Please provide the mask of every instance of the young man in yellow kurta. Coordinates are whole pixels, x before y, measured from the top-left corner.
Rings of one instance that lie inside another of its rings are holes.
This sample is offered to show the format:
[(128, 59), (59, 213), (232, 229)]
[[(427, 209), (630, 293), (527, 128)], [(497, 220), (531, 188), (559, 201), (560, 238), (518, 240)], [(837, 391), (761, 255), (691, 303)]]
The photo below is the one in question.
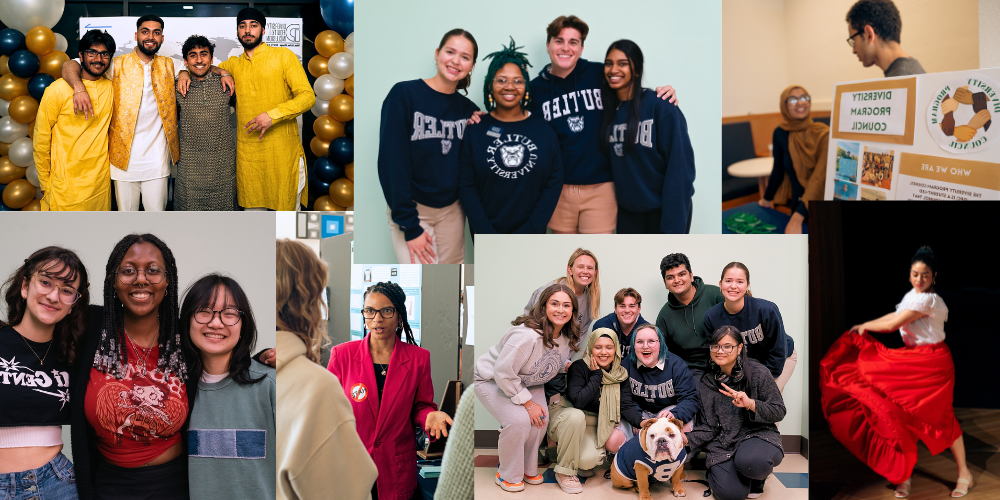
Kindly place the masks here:
[(236, 81), (237, 119), (244, 127), (237, 135), (237, 193), (239, 206), (248, 209), (296, 210), (306, 182), (304, 153), (295, 118), (312, 107), (315, 102), (315, 96), (299, 60), (289, 49), (271, 47), (262, 42), (266, 21), (262, 13), (256, 9), (246, 8), (239, 12), (237, 18), (238, 37), (246, 52), (238, 56), (234, 56), (218, 65), (221, 69), (233, 75)]
[(47, 88), (39, 106), (34, 129), (34, 159), (43, 196), (41, 203), (42, 209), (55, 211), (68, 210), (107, 211), (111, 209), (110, 182), (110, 161), (108, 151), (108, 133), (113, 107), (113, 91), (112, 82), (102, 77), (115, 50), (115, 42), (109, 34), (91, 29), (80, 41), (80, 60), (84, 63), (83, 82), (92, 99), (94, 115), (88, 119), (82, 114), (74, 114), (73, 89), (61, 78)]

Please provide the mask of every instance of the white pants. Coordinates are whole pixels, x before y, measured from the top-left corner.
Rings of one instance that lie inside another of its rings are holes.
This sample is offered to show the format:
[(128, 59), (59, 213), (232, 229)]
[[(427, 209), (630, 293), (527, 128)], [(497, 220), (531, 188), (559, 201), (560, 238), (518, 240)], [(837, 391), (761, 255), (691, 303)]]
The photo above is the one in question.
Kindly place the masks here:
[[(304, 160), (301, 157), (299, 162), (298, 183), (295, 207), (296, 206), (295, 212), (301, 203), (301, 197), (307, 178), (305, 170)], [(245, 207), (244, 211), (267, 211), (267, 207)]]
[(169, 176), (151, 180), (131, 182), (118, 180), (114, 181), (116, 198), (119, 211), (139, 211), (141, 199), (145, 211), (164, 211), (166, 206), (169, 180)]

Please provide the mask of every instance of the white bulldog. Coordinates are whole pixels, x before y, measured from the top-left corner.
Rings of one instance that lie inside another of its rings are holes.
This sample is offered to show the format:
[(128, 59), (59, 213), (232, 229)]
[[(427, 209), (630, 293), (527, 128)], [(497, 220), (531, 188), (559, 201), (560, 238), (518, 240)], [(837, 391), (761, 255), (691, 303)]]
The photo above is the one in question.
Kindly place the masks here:
[(638, 435), (623, 444), (616, 457), (611, 472), (612, 486), (638, 491), (641, 500), (652, 500), (649, 490), (650, 479), (660, 482), (670, 481), (673, 489), (673, 495), (677, 497), (686, 496), (682, 481), (685, 476), (683, 469), (687, 439), (682, 430), (684, 423), (675, 418), (668, 419), (660, 418), (646, 421)]

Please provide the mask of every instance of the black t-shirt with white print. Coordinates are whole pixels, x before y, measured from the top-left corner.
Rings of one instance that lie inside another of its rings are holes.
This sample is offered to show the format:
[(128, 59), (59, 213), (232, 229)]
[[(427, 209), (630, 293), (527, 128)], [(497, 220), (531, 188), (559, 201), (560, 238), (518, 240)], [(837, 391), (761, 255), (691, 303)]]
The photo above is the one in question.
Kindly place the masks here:
[[(69, 386), (69, 366), (56, 361), (55, 345), (50, 349), (50, 343), (37, 343), (23, 337), (11, 326), (0, 328), (0, 427), (69, 425), (70, 421)], [(40, 357), (44, 359), (44, 366), (40, 361)]]

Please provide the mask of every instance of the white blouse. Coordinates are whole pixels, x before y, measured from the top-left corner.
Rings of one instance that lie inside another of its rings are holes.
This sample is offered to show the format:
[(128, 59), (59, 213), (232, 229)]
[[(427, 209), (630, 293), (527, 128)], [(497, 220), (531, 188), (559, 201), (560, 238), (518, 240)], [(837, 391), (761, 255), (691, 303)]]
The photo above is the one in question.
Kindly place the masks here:
[(948, 309), (941, 297), (935, 293), (917, 293), (911, 289), (897, 306), (897, 315), (903, 310), (919, 312), (927, 315), (909, 323), (900, 329), (902, 339), (907, 346), (911, 346), (940, 343), (945, 340), (944, 324), (948, 318)]

